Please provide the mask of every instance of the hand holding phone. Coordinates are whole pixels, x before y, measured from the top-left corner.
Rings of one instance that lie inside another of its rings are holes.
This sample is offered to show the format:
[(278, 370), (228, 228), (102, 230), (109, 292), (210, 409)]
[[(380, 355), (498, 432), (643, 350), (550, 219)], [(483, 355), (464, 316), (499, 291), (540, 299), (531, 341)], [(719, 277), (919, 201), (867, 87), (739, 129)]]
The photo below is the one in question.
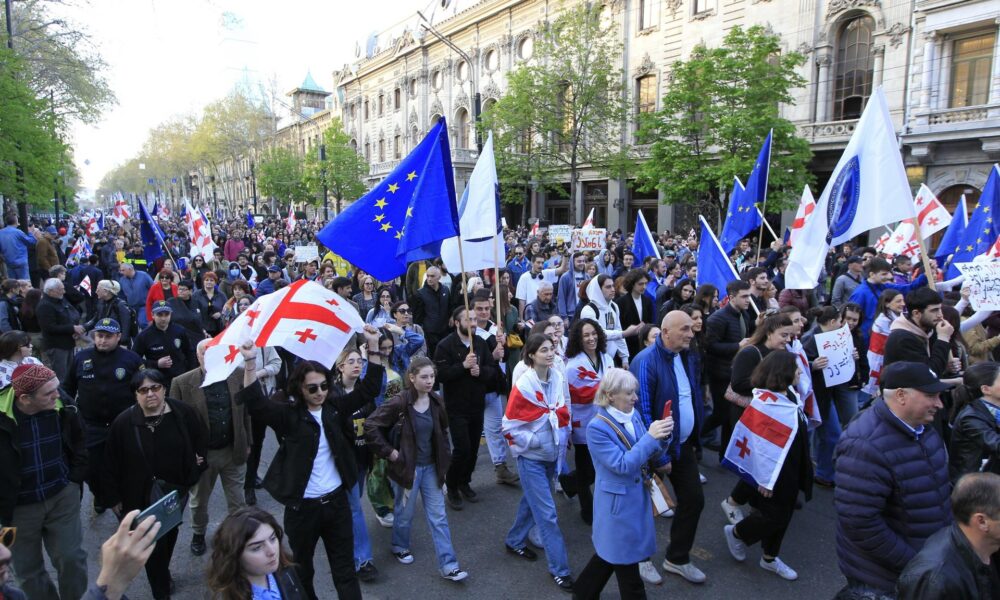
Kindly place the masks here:
[(180, 525), (182, 521), (183, 505), (176, 491), (171, 491), (139, 514), (131, 523), (130, 529), (134, 530), (137, 526), (149, 516), (154, 516), (160, 527), (154, 538), (154, 542), (159, 540), (165, 535)]
[(667, 400), (664, 406), (663, 412), (661, 418), (666, 419), (672, 416), (672, 400)]

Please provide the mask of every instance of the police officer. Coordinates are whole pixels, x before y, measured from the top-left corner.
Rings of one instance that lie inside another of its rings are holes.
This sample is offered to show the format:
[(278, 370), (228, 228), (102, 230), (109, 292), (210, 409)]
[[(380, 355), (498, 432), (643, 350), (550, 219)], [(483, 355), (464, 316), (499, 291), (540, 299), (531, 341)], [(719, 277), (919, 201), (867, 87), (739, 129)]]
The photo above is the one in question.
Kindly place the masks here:
[(110, 425), (119, 413), (134, 404), (134, 395), (130, 389), (130, 382), (134, 374), (142, 368), (142, 359), (138, 354), (121, 346), (121, 327), (119, 322), (112, 318), (102, 318), (95, 323), (93, 330), (94, 346), (78, 352), (71, 363), (66, 379), (62, 384), (64, 391), (75, 400), (85, 424), (85, 444), (92, 459), (88, 465), (87, 482), (94, 497), (94, 509), (99, 514), (103, 513), (107, 505), (103, 501), (101, 464)]
[(152, 303), (153, 322), (137, 335), (133, 343), (133, 350), (143, 358), (146, 367), (159, 369), (167, 378), (167, 390), (173, 378), (198, 366), (195, 351), (185, 330), (176, 324), (171, 323), (172, 307), (163, 300)]

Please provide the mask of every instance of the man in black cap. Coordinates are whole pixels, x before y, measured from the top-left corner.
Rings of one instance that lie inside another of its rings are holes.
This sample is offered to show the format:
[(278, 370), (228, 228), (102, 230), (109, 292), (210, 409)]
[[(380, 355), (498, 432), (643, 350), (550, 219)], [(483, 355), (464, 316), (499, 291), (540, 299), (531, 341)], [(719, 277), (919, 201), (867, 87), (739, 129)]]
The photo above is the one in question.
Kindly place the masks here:
[(898, 575), (931, 535), (952, 522), (949, 496), (951, 492), (947, 455), (942, 438), (931, 425), (937, 412), (943, 409), (940, 393), (953, 387), (943, 381), (925, 364), (902, 361), (888, 366), (881, 372), (882, 397), (852, 420), (840, 438), (836, 451), (835, 510), (837, 517), (837, 551), (840, 570), (847, 577), (847, 586), (839, 597), (893, 598)]
[(258, 285), (255, 292), (258, 298), (276, 291), (275, 285), (277, 281), (281, 279), (282, 271), (280, 266), (273, 264), (267, 267), (267, 278)]
[(159, 369), (167, 378), (167, 390), (172, 379), (196, 367), (197, 363), (195, 351), (185, 330), (176, 324), (171, 323), (172, 307), (163, 300), (152, 303), (153, 322), (137, 335), (133, 343), (133, 351), (143, 358), (146, 367)]
[(120, 322), (112, 318), (98, 319), (92, 330), (95, 346), (81, 350), (75, 355), (66, 378), (62, 383), (63, 390), (75, 400), (85, 425), (85, 442), (90, 456), (95, 457), (88, 465), (87, 482), (94, 497), (94, 506), (99, 515), (107, 506), (103, 501), (101, 464), (110, 424), (120, 412), (130, 407), (136, 400), (130, 388), (131, 379), (143, 366), (142, 358), (138, 354), (120, 346), (121, 334)]

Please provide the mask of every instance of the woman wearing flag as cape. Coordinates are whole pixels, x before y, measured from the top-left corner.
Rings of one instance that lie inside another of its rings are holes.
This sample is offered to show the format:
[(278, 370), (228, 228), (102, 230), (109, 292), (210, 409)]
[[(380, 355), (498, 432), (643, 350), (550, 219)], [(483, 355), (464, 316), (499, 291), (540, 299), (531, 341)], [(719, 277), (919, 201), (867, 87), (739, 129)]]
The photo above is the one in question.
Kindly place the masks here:
[(735, 427), (722, 464), (737, 473), (741, 478), (755, 488), (749, 503), (758, 510), (734, 525), (725, 525), (724, 533), (729, 550), (734, 559), (741, 562), (746, 560), (747, 546), (760, 542), (763, 554), (759, 565), (789, 581), (797, 579), (798, 574), (778, 557), (782, 541), (795, 509), (795, 503), (800, 489), (810, 500), (813, 475), (809, 451), (806, 415), (793, 387), (802, 372), (797, 356), (785, 350), (774, 350), (765, 357), (752, 374), (753, 398)]

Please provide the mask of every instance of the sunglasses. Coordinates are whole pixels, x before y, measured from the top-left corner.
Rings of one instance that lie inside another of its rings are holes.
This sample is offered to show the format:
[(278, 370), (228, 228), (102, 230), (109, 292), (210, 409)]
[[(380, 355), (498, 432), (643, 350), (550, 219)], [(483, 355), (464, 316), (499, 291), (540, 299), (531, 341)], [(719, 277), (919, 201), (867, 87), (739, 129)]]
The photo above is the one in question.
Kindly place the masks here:
[(312, 384), (305, 386), (305, 389), (308, 394), (314, 394), (321, 390), (325, 392), (329, 389), (329, 385), (327, 382), (323, 382), (319, 384)]
[(163, 385), (159, 384), (152, 384), (148, 386), (141, 387), (136, 390), (138, 394), (142, 395), (146, 395), (151, 392), (157, 393), (163, 389)]
[(5, 547), (10, 548), (15, 543), (17, 527), (2, 527), (0, 530), (0, 544), (4, 545)]
[(407, 308), (400, 308), (395, 311), (399, 314), (412, 314), (412, 313), (411, 309)]

